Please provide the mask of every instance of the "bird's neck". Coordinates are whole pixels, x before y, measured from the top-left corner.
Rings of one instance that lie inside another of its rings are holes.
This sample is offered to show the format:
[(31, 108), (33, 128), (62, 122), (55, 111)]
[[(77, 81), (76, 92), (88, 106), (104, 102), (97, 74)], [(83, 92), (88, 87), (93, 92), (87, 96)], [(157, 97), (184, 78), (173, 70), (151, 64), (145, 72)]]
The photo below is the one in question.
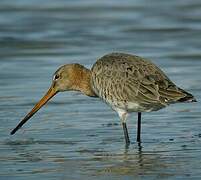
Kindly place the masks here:
[(91, 71), (83, 66), (80, 67), (83, 67), (79, 69), (79, 73), (77, 70), (76, 77), (77, 75), (76, 80), (77, 81), (73, 83), (75, 83), (74, 89), (80, 91), (84, 94), (88, 96), (94, 97), (98, 97), (97, 96), (94, 92), (91, 86)]

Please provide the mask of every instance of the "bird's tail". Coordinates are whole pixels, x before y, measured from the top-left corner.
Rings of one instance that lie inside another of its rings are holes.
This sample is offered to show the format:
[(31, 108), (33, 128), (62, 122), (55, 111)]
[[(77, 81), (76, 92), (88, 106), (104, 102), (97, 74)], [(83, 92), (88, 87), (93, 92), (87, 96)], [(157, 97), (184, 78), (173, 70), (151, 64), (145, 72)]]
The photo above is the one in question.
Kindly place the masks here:
[(181, 102), (197, 102), (197, 101), (193, 95), (180, 88), (179, 89), (185, 96), (179, 99), (178, 101)]

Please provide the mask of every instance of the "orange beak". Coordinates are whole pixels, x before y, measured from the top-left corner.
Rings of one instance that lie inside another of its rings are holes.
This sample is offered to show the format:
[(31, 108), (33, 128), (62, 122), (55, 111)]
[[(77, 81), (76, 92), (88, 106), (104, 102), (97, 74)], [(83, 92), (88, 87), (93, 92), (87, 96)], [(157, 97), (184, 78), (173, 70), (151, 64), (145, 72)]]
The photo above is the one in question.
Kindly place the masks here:
[(23, 124), (27, 122), (40, 108), (44, 105), (55, 95), (56, 95), (57, 91), (55, 90), (53, 86), (51, 86), (47, 93), (44, 96), (33, 108), (24, 118), (25, 119), (22, 119), (20, 123), (12, 130), (10, 134), (12, 135), (15, 134), (16, 131), (23, 126)]

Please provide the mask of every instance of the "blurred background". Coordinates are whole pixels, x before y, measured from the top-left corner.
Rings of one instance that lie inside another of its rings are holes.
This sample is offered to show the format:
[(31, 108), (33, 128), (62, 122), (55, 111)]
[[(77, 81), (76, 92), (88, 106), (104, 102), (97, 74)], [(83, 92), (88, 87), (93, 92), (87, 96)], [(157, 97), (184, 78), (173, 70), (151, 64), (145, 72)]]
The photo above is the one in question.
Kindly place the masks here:
[[(145, 0), (100, 0), (14, 0), (0, 0), (0, 7), (0, 138), (0, 179), (72, 179), (131, 179), (135, 178), (156, 179), (166, 178), (177, 179), (201, 178), (200, 166), (201, 162), (201, 114), (200, 110), (201, 70), (201, 0), (171, 0), (167, 1), (155, 0), (151, 1)], [(136, 130), (136, 113), (130, 116), (128, 122), (129, 131), (133, 144), (127, 149), (125, 148), (122, 128), (117, 115), (107, 106), (97, 99), (87, 97), (77, 92), (68, 92), (59, 94), (45, 107), (39, 112), (21, 129), (13, 137), (8, 134), (41, 97), (49, 87), (53, 74), (60, 65), (70, 63), (80, 63), (90, 68), (97, 59), (110, 52), (123, 52), (135, 54), (150, 59), (163, 69), (170, 78), (179, 86), (191, 92), (197, 99), (199, 103), (174, 105), (157, 112), (143, 114), (142, 135), (142, 150), (135, 144)]]

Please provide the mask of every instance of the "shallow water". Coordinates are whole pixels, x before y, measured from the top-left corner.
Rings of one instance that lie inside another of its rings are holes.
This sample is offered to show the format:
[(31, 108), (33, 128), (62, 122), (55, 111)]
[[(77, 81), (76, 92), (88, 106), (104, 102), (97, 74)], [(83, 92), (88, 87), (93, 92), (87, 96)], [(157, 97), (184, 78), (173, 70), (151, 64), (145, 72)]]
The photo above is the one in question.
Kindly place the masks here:
[[(47, 0), (43, 1), (35, 0), (18, 0), (14, 1), (8, 0), (0, 0), (0, 7), (0, 123), (0, 179), (70, 179), (127, 179), (180, 179), (201, 178), (201, 113), (200, 109), (201, 71), (201, 4), (200, 0), (166, 1), (157, 0), (150, 2), (145, 0), (105, 1), (95, 1), (91, 0), (81, 1)], [(97, 99), (86, 97), (79, 93), (73, 92), (62, 93), (56, 96), (47, 106), (42, 109), (21, 129), (13, 136), (8, 135), (11, 130), (39, 99), (49, 87), (53, 72), (62, 64), (76, 62), (89, 67), (100, 57), (104, 54), (115, 51), (128, 52), (148, 58), (161, 67), (176, 84), (194, 94), (199, 103), (187, 104), (176, 104), (157, 112), (143, 113), (142, 136), (143, 141), (140, 148), (135, 142), (136, 132), (136, 113), (129, 116), (128, 125), (132, 143), (129, 148), (125, 148), (122, 128), (117, 115), (106, 105)]]

